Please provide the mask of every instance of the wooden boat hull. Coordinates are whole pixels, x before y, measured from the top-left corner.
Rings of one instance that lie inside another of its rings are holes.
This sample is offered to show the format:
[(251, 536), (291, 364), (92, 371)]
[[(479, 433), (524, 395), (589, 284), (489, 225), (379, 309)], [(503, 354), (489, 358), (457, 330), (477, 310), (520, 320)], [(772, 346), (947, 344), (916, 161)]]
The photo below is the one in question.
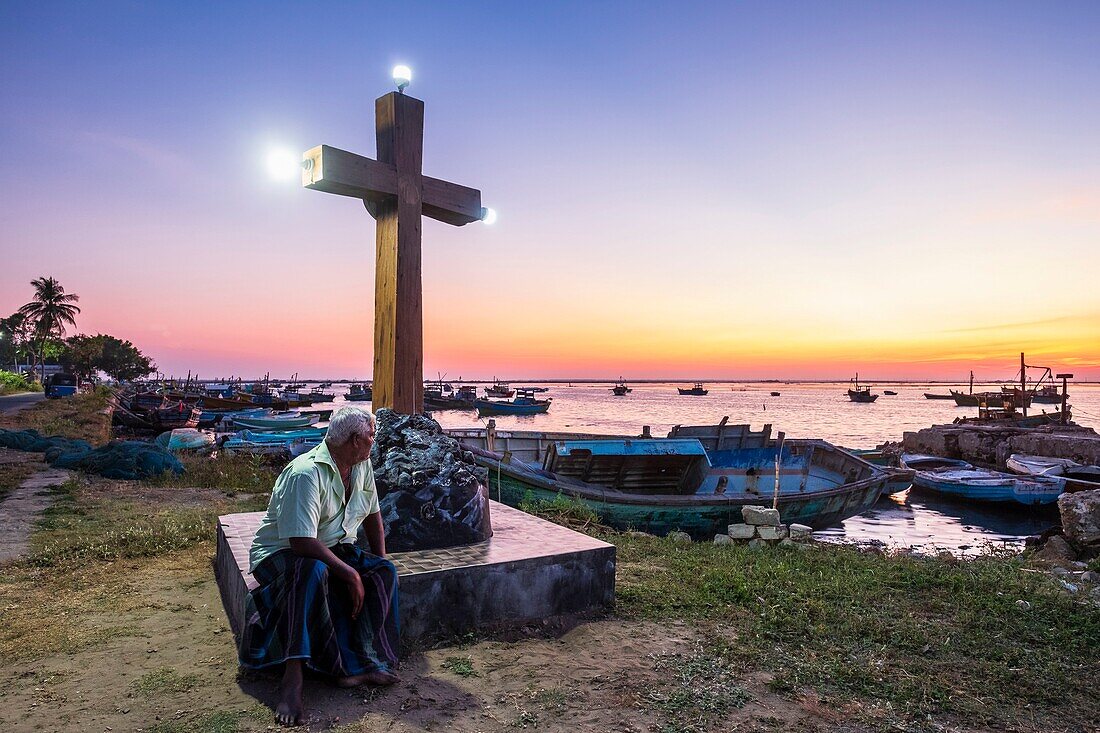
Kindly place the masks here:
[(512, 402), (495, 402), (484, 399), (478, 399), (474, 404), (479, 415), (533, 415), (548, 412), (550, 404), (548, 401), (540, 401), (529, 404), (519, 404)]
[(256, 431), (284, 431), (305, 428), (320, 421), (317, 415), (304, 415), (300, 417), (279, 419), (271, 418), (234, 418), (233, 423), (235, 429), (244, 429)]
[(1048, 477), (1023, 478), (989, 471), (975, 470), (965, 470), (959, 471), (946, 470), (942, 471), (918, 471), (912, 484), (916, 487), (955, 498), (989, 503), (1020, 504), (1027, 506), (1038, 506), (1055, 503), (1065, 487), (1064, 480)]
[(924, 398), (931, 400), (954, 400), (954, 396), (951, 394), (944, 395), (942, 394), (928, 393), (924, 393)]
[(880, 396), (876, 394), (872, 394), (868, 392), (852, 390), (848, 390), (847, 394), (851, 401), (857, 403), (873, 403)]
[[(719, 495), (632, 495), (578, 482), (570, 482), (477, 455), (476, 460), (489, 469), (490, 498), (515, 506), (534, 500), (552, 501), (560, 494), (578, 500), (596, 512), (604, 523), (621, 530), (635, 529), (662, 536), (676, 530), (684, 531), (698, 539), (711, 539), (714, 535), (724, 533), (729, 524), (743, 522), (741, 507), (749, 505), (770, 505), (770, 501), (761, 497), (726, 497)], [(877, 502), (886, 481), (885, 474), (876, 478), (831, 490), (798, 496), (780, 495), (778, 507), (785, 523), (801, 523), (817, 528), (831, 526), (869, 509)]]
[(346, 394), (343, 398), (347, 401), (371, 401), (373, 396), (372, 393), (360, 393), (358, 394)]

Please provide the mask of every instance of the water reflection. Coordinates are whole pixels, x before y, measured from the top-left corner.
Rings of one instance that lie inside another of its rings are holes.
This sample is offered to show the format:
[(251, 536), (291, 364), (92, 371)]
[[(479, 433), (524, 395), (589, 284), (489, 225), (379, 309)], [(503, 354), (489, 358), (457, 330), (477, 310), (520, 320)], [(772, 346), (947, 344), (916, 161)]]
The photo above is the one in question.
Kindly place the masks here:
[(990, 546), (1020, 548), (1027, 536), (1039, 534), (1059, 523), (1057, 509), (1053, 506), (1037, 508), (994, 505), (962, 502), (917, 489), (911, 489), (899, 494), (881, 498), (871, 510), (843, 522), (841, 526), (821, 531), (815, 535), (828, 541), (851, 541), (865, 543), (881, 543), (889, 547), (910, 547), (928, 552), (943, 549), (959, 554), (977, 554)]

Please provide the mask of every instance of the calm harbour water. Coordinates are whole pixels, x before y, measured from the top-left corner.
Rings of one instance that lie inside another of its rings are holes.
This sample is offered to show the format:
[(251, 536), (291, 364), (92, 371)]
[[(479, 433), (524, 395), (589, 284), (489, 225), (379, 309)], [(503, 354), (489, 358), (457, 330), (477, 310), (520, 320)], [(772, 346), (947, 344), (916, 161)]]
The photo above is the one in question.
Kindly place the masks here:
[[(874, 384), (874, 391), (895, 390), (898, 396), (882, 396), (873, 404), (856, 404), (847, 400), (847, 383), (712, 383), (707, 396), (678, 396), (676, 386), (691, 386), (683, 383), (636, 384), (629, 396), (613, 397), (609, 385), (576, 383), (572, 386), (547, 384), (552, 404), (549, 413), (529, 417), (495, 416), (498, 429), (538, 430), (627, 435), (640, 435), (643, 425), (649, 425), (654, 436), (664, 436), (673, 425), (714, 425), (725, 415), (731, 424), (749, 424), (756, 430), (768, 423), (791, 438), (819, 438), (849, 448), (872, 448), (885, 441), (900, 441), (903, 432), (952, 421), (955, 417), (977, 415), (977, 408), (959, 408), (951, 401), (926, 400), (923, 392), (947, 393), (948, 385)], [(988, 545), (1019, 545), (1024, 538), (1057, 524), (1057, 512), (953, 502), (914, 489), (879, 501), (874, 509), (819, 534), (833, 541), (881, 542), (889, 546), (918, 548), (927, 551), (939, 548), (961, 553), (977, 552)], [(1075, 422), (1092, 427), (1100, 426), (1100, 385), (1071, 385), (1070, 392)], [(445, 427), (483, 427), (488, 423), (471, 411), (442, 411), (433, 415)], [(343, 403), (344, 385), (335, 385), (337, 407)], [(1055, 405), (1039, 405), (1028, 413), (1057, 410)], [(782, 393), (778, 398), (769, 395), (773, 390)], [(965, 391), (966, 385), (950, 385)]]

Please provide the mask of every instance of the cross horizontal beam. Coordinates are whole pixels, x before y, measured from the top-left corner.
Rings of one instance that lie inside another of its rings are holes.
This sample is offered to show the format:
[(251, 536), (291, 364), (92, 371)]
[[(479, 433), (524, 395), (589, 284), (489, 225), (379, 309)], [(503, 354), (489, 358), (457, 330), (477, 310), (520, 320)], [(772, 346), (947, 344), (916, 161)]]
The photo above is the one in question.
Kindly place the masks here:
[[(397, 173), (394, 166), (330, 146), (322, 145), (305, 152), (303, 162), (309, 161), (302, 173), (302, 185), (307, 188), (360, 199), (368, 202), (377, 203), (397, 195)], [(422, 210), (424, 215), (458, 227), (481, 219), (481, 191), (422, 175)]]

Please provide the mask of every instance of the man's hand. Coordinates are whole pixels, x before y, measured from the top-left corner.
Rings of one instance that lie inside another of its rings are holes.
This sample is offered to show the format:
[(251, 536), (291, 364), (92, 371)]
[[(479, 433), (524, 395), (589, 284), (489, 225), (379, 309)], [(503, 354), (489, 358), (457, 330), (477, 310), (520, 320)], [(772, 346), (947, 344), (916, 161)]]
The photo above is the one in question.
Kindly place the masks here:
[(357, 571), (344, 563), (344, 569), (341, 573), (341, 577), (347, 584), (352, 606), (351, 618), (356, 620), (363, 607), (365, 592), (361, 577)]

